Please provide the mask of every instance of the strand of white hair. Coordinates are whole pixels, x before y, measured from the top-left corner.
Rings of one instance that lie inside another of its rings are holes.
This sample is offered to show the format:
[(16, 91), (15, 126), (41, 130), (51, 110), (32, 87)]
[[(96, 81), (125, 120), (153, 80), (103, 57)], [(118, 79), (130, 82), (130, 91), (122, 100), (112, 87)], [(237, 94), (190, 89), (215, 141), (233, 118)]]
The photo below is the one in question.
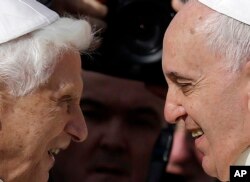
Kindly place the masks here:
[(245, 63), (249, 60), (250, 56), (250, 26), (239, 21), (219, 13), (213, 11), (207, 18), (204, 24), (198, 26), (199, 31), (206, 34), (207, 36), (205, 40), (208, 44), (208, 48), (216, 54), (225, 55), (226, 63), (225, 68), (231, 71), (239, 71)]
[(26, 35), (4, 44), (0, 45), (0, 84), (4, 84), (7, 88), (10, 94), (16, 96), (16, 97), (25, 95), (35, 90), (48, 81), (54, 70), (54, 68), (57, 63), (58, 57), (68, 50), (77, 51), (86, 51), (92, 42), (93, 35), (89, 23), (84, 20), (77, 20), (70, 18), (60, 18), (59, 20), (44, 28)]

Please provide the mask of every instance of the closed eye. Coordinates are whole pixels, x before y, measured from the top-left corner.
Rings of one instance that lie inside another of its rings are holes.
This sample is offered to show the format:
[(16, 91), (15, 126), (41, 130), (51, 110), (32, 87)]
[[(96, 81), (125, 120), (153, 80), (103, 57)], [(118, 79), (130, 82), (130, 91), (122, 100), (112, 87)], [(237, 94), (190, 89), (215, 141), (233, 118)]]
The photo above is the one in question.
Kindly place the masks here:
[(180, 90), (186, 95), (190, 94), (192, 92), (190, 92), (194, 86), (193, 81), (193, 79), (191, 79), (179, 74), (180, 73), (174, 72), (172, 72), (168, 74), (168, 78), (176, 85), (177, 85)]
[(190, 94), (194, 85), (191, 83), (177, 83), (179, 82), (176, 83), (178, 87), (182, 90), (182, 92), (186, 95)]
[(66, 95), (62, 96), (59, 100), (59, 102), (69, 102), (73, 100), (72, 96), (68, 95)]
[(73, 104), (74, 98), (70, 95), (66, 95), (62, 96), (58, 101), (58, 104), (62, 107), (66, 107), (67, 113), (70, 113), (71, 109), (71, 105)]

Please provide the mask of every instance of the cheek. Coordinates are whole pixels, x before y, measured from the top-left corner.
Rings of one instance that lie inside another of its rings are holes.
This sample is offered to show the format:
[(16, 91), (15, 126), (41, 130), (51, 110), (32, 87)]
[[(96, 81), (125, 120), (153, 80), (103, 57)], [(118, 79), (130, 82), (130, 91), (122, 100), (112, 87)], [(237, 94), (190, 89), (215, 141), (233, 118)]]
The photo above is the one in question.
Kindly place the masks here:
[(45, 132), (48, 133), (56, 135), (59, 133), (61, 133), (63, 131), (65, 126), (70, 119), (68, 114), (67, 113), (63, 108), (56, 106), (45, 107), (47, 108), (41, 111), (41, 127), (43, 127)]

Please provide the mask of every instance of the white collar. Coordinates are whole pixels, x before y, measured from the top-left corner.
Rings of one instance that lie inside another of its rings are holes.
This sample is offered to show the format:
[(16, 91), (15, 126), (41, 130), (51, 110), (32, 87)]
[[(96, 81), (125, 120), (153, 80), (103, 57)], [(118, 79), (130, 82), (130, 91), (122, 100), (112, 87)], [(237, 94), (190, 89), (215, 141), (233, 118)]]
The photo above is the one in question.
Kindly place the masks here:
[(248, 149), (244, 151), (238, 159), (235, 164), (235, 165), (240, 166), (238, 165), (242, 166), (246, 166), (250, 165), (250, 147), (248, 148), (246, 148)]

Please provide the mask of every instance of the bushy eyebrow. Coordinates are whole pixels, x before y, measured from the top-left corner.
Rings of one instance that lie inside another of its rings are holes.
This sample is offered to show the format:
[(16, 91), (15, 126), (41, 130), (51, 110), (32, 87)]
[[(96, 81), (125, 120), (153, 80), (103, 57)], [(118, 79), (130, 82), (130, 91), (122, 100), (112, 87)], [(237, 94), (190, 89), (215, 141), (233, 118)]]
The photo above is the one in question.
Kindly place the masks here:
[(73, 84), (66, 84), (61, 87), (59, 92), (61, 93), (61, 96), (66, 95), (70, 95), (74, 97), (76, 97), (78, 94)]
[(77, 94), (76, 88), (75, 90), (74, 84), (62, 84), (61, 86), (60, 84), (60, 88), (56, 91), (57, 92), (53, 94), (50, 99), (54, 101), (59, 101), (63, 99), (67, 98), (71, 97), (69, 98), (75, 99), (79, 97), (80, 100), (80, 96), (78, 92)]
[(193, 79), (188, 77), (187, 75), (184, 75), (177, 72), (170, 72), (165, 75), (171, 80), (175, 80), (174, 81), (178, 79), (183, 79), (189, 81), (193, 81)]

